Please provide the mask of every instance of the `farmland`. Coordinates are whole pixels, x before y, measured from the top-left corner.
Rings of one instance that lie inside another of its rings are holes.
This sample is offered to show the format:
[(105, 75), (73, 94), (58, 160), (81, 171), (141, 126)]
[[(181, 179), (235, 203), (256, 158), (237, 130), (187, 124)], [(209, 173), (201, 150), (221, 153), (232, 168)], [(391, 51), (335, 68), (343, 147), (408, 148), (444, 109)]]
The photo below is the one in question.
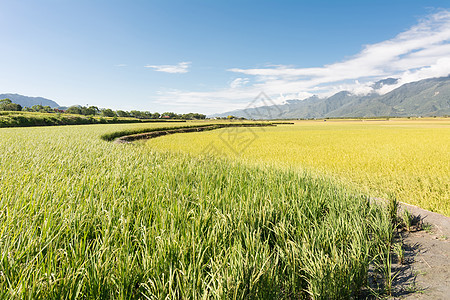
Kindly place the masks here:
[[(190, 137), (200, 149), (204, 141), (224, 130), (176, 135), (128, 145), (121, 145), (102, 140), (101, 136), (118, 132), (135, 132), (148, 128), (180, 126), (177, 124), (117, 124), (50, 127), (0, 128), (0, 298), (58, 299), (62, 298), (141, 299), (239, 299), (258, 298), (262, 299), (305, 298), (323, 299), (358, 296), (367, 286), (369, 264), (374, 266), (388, 284), (390, 276), (386, 269), (392, 238), (392, 216), (387, 208), (369, 204), (369, 198), (358, 189), (340, 183), (330, 177), (310, 172), (306, 169), (296, 170), (226, 158), (174, 153), (175, 147), (188, 150), (186, 141), (176, 146), (177, 139)], [(266, 142), (274, 142), (269, 137), (298, 128), (285, 125), (259, 132), (259, 143), (264, 141), (262, 133), (269, 135)], [(279, 146), (291, 150), (295, 148), (287, 144)], [(167, 148), (156, 150), (166, 142)]]
[[(228, 128), (210, 132), (177, 135), (153, 140), (147, 143), (148, 147), (161, 151), (183, 152), (195, 154), (205, 153), (205, 149), (212, 149), (210, 153), (220, 157), (227, 157), (255, 165), (266, 165), (297, 170), (304, 170), (333, 177), (345, 184), (356, 187), (375, 197), (396, 198), (401, 201), (450, 216), (449, 176), (450, 172), (450, 119), (429, 118), (412, 120), (404, 119), (378, 120), (360, 120), (296, 121), (295, 125), (282, 125), (270, 128), (252, 129), (242, 129), (227, 132)], [(236, 154), (232, 138), (235, 142), (237, 138), (243, 141), (250, 140), (248, 147)]]

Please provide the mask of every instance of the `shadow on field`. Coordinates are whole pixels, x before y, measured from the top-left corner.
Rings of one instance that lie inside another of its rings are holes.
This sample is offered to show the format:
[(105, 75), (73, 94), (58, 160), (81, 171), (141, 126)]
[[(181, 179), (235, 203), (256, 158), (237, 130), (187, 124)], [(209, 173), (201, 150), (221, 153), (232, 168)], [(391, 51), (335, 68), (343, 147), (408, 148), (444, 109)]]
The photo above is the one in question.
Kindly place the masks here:
[(369, 288), (363, 290), (359, 298), (360, 299), (367, 299), (394, 298), (394, 299), (403, 298), (408, 295), (418, 292), (423, 292), (424, 289), (419, 288), (416, 284), (417, 273), (414, 272), (413, 264), (416, 256), (419, 250), (419, 244), (406, 244), (401, 241), (410, 233), (403, 232), (401, 233), (397, 233), (394, 241), (401, 244), (403, 252), (403, 256), (401, 259), (396, 253), (391, 253), (391, 265), (392, 283), (390, 294), (390, 296), (386, 289), (385, 278), (380, 270), (377, 269), (375, 265), (369, 265), (368, 284)]

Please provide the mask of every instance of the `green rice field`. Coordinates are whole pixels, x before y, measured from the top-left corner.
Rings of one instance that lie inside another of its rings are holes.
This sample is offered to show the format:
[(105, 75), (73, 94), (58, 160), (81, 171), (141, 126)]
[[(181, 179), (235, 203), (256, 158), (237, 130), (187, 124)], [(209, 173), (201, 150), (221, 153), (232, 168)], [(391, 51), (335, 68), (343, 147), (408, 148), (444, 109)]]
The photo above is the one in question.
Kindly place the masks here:
[[(0, 299), (323, 299), (350, 298), (374, 291), (368, 286), (369, 266), (389, 285), (391, 277), (387, 270), (392, 242), (393, 226), (392, 212), (387, 207), (370, 204), (368, 195), (357, 186), (352, 186), (318, 172), (332, 166), (332, 172), (341, 168), (345, 162), (332, 162), (333, 155), (339, 152), (342, 157), (371, 147), (351, 140), (348, 152), (341, 150), (346, 141), (331, 140), (323, 160), (314, 149), (319, 143), (313, 136), (323, 141), (329, 140), (329, 125), (343, 137), (350, 131), (355, 140), (364, 140), (368, 131), (383, 139), (383, 133), (392, 134), (390, 127), (372, 129), (371, 125), (351, 129), (345, 125), (299, 123), (255, 130), (259, 136), (239, 158), (231, 156), (196, 155), (224, 130), (173, 135), (133, 144), (116, 144), (100, 138), (107, 133), (141, 131), (145, 128), (166, 127), (180, 125), (155, 123), (16, 128), (1, 128), (0, 134)], [(437, 170), (439, 177), (430, 177), (436, 198), (428, 198), (430, 203), (439, 199), (438, 179), (445, 185), (444, 167), (434, 164), (420, 171), (430, 176), (431, 170)], [(437, 128), (422, 125), (410, 134), (433, 132), (445, 147), (446, 123)], [(352, 178), (362, 183), (361, 166), (352, 163), (346, 170), (353, 170), (359, 177)], [(421, 147), (445, 161), (438, 147)], [(378, 179), (366, 186), (375, 193), (375, 187), (386, 192)], [(357, 159), (362, 162), (367, 152), (362, 151)], [(382, 161), (380, 173), (389, 174)], [(302, 155), (301, 144), (309, 145)], [(411, 167), (401, 160), (406, 172)], [(406, 130), (396, 126), (395, 132)]]

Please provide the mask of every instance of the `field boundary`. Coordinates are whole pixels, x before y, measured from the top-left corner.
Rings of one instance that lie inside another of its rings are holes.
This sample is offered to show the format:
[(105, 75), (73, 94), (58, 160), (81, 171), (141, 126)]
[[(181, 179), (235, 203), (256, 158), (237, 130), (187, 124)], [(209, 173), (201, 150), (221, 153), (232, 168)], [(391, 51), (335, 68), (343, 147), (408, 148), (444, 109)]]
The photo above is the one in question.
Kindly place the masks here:
[(449, 237), (450, 235), (450, 218), (442, 214), (434, 212), (421, 208), (417, 206), (402, 202), (400, 202), (400, 208), (402, 213), (403, 210), (407, 210), (414, 216), (419, 217), (422, 222), (431, 224), (436, 230), (440, 234)]
[[(212, 124), (196, 126), (187, 126), (175, 128), (154, 128), (154, 130), (148, 130), (148, 129), (144, 132), (139, 133), (120, 136), (113, 139), (114, 143), (130, 143), (139, 140), (155, 138), (161, 136), (178, 133), (183, 133), (196, 132), (207, 131), (224, 128), (233, 127), (258, 127), (277, 126), (271, 123), (254, 123), (248, 124), (242, 123), (240, 124)], [(108, 140), (106, 136), (104, 136), (101, 138)]]
[[(418, 299), (419, 294), (428, 299), (444, 299), (450, 292), (448, 275), (448, 271), (450, 264), (448, 257), (448, 253), (450, 253), (450, 243), (448, 239), (450, 235), (450, 218), (444, 215), (421, 208), (404, 202), (398, 201), (397, 214), (397, 218), (403, 221), (403, 226), (395, 228), (394, 235), (394, 244), (399, 245), (391, 250), (394, 259), (391, 265), (392, 281), (392, 295), (396, 300), (398, 296), (405, 299)], [(385, 204), (389, 205), (390, 200), (382, 198), (371, 197), (370, 202), (376, 204)], [(406, 225), (404, 217), (409, 216), (411, 226)]]

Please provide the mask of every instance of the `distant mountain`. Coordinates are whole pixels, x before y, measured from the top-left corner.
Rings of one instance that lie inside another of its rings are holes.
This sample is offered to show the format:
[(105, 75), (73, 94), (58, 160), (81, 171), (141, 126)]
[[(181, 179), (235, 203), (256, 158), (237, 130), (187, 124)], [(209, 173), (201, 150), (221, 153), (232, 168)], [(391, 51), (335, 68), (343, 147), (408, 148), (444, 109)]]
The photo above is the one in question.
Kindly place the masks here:
[[(447, 77), (433, 78), (405, 84), (383, 95), (373, 93), (363, 96), (354, 95), (346, 91), (342, 91), (328, 98), (320, 98), (315, 96), (302, 100), (287, 100), (286, 104), (258, 107), (232, 111), (214, 115), (212, 117), (224, 117), (230, 115), (252, 119), (283, 119), (341, 117), (352, 117), (409, 116), (435, 116), (450, 115), (450, 76)], [(397, 83), (398, 79), (392, 78), (388, 78), (377, 82), (372, 86), (376, 89), (380, 88), (385, 85), (392, 85)]]
[(0, 100), (3, 99), (7, 98), (11, 100), (13, 102), (19, 104), (23, 107), (31, 107), (34, 105), (50, 106), (52, 108), (58, 108), (59, 104), (52, 100), (40, 97), (30, 97), (17, 94), (0, 94)]
[(396, 78), (388, 78), (381, 80), (374, 83), (372, 86), (375, 89), (379, 89), (384, 86), (387, 85), (393, 85), (398, 83), (398, 79)]

